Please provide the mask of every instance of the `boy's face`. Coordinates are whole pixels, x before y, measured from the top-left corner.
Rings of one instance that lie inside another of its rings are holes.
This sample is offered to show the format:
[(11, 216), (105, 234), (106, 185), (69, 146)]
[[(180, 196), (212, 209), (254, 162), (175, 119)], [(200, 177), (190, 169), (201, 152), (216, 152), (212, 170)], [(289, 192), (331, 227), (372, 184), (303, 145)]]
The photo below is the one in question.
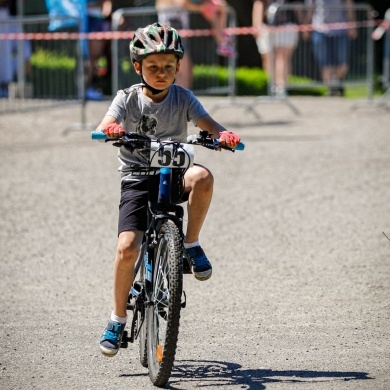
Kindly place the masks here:
[(134, 68), (139, 75), (142, 75), (146, 83), (152, 87), (159, 90), (163, 90), (169, 87), (174, 81), (175, 77), (179, 70), (180, 66), (180, 62), (175, 54), (152, 54), (142, 60), (142, 69), (140, 63), (134, 61)]

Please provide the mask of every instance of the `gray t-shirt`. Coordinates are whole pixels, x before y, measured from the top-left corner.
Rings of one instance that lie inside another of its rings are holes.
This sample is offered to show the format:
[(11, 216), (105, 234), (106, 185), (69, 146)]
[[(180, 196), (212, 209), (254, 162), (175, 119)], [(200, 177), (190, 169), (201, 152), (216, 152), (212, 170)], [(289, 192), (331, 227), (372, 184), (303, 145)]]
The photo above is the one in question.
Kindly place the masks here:
[[(196, 125), (197, 121), (203, 116), (207, 115), (207, 113), (199, 101), (190, 90), (181, 87), (174, 84), (169, 87), (168, 94), (162, 102), (158, 103), (153, 102), (143, 94), (142, 90), (143, 84), (136, 84), (129, 88), (118, 92), (106, 114), (115, 118), (124, 128), (128, 132), (137, 132), (151, 136), (153, 138), (158, 138), (162, 140), (186, 141), (188, 122), (191, 121)], [(143, 157), (136, 153), (131, 153), (123, 147), (119, 147), (118, 158), (121, 164), (119, 168), (123, 177), (129, 175), (132, 170), (138, 170), (134, 167), (137, 165), (146, 166), (145, 161)], [(146, 117), (146, 121), (153, 122), (152, 130), (146, 130), (147, 125), (141, 123), (145, 122)]]
[(341, 32), (345, 33), (345, 29), (337, 29), (333, 25), (331, 29), (326, 28), (322, 25), (327, 24), (343, 23), (347, 21), (345, 9), (346, 5), (344, 0), (306, 0), (306, 4), (310, 6), (314, 6), (314, 12), (312, 20), (312, 23), (314, 30), (323, 32), (332, 35), (338, 34)]

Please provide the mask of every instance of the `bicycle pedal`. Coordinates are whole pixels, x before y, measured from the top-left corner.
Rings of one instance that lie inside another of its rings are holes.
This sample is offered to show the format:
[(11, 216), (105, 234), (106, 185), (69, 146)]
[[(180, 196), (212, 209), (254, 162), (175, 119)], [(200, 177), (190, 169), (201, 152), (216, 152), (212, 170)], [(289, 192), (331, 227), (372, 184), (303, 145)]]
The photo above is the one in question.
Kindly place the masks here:
[[(123, 333), (121, 341), (121, 344), (127, 344), (128, 342), (132, 342), (131, 337), (129, 337), (129, 334), (127, 330), (126, 329)], [(123, 348), (127, 348), (127, 345), (123, 347)]]
[(183, 274), (192, 274), (192, 271), (189, 263), (186, 257), (184, 255), (183, 258)]
[(125, 348), (123, 349), (128, 348), (128, 342), (121, 342), (120, 347), (121, 348)]

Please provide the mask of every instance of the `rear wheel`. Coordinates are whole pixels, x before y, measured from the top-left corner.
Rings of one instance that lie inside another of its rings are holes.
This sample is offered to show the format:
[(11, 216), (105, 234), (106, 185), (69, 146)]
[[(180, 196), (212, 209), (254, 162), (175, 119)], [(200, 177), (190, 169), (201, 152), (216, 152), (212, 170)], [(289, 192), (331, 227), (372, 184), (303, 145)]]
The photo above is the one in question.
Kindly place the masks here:
[(177, 227), (172, 221), (168, 220), (161, 225), (159, 232), (158, 244), (156, 249), (155, 264), (153, 274), (152, 305), (147, 309), (148, 313), (147, 330), (148, 362), (149, 372), (150, 379), (155, 386), (162, 387), (166, 384), (170, 377), (174, 362), (179, 330), (181, 302), (182, 288), (182, 256), (180, 235)]

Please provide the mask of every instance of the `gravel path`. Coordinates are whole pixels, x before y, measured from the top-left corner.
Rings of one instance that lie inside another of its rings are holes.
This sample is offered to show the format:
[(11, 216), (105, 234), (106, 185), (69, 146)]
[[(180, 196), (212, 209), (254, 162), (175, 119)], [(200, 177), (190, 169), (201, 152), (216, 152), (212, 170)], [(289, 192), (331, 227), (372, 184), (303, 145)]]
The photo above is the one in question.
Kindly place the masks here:
[[(371, 106), (351, 111), (352, 101), (336, 98), (295, 98), (290, 101), (302, 112), (298, 117), (282, 103), (258, 104), (255, 108), (262, 121), (238, 104), (216, 110), (213, 117), (241, 135), (246, 145), (246, 152), (233, 154), (197, 149), (198, 161), (207, 164), (213, 171), (216, 183), (213, 203), (201, 237), (202, 243), (213, 264), (214, 274), (208, 282), (200, 283), (188, 274), (184, 280), (188, 307), (183, 310), (175, 369), (167, 389), (316, 389), (342, 389), (387, 390), (390, 386), (390, 251), (390, 234), (390, 111)], [(119, 194), (116, 153), (113, 147), (89, 141), (89, 130), (73, 130), (64, 135), (64, 128), (81, 119), (79, 107), (68, 107), (1, 116), (0, 167), (0, 240), (1, 262), (0, 389), (152, 389), (146, 370), (138, 363), (138, 346), (131, 346), (111, 360), (99, 353), (97, 341), (111, 311), (112, 267), (116, 244), (117, 205)], [(95, 124), (100, 121), (109, 103), (105, 102), (87, 104), (87, 119)], [(221, 99), (206, 97), (201, 99), (207, 109), (214, 109)], [(235, 103), (253, 101), (239, 98)]]

